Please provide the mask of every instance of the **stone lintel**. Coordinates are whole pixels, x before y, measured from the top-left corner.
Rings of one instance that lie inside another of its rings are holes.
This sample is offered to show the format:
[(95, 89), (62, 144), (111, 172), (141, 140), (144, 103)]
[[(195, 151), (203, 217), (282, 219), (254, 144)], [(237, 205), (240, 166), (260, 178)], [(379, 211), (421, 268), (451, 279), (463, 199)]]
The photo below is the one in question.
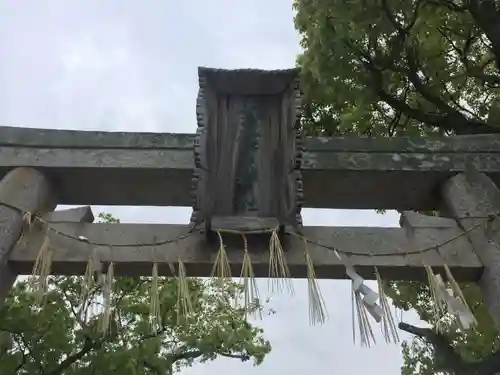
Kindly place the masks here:
[[(449, 218), (426, 215), (410, 211), (404, 211), (401, 216), (400, 220), (400, 224), (406, 233), (407, 239), (413, 249), (430, 249), (436, 245), (441, 245), (430, 251), (448, 262), (457, 263), (466, 254), (476, 258), (475, 251), (466, 234), (454, 219)], [(446, 239), (455, 239), (447, 243)], [(453, 269), (451, 273), (455, 274)]]
[[(20, 166), (28, 166), (46, 171), (54, 179), (60, 193), (60, 204), (77, 205), (124, 205), (191, 206), (190, 190), (193, 168), (193, 134), (129, 133), (33, 129), (0, 127), (0, 179), (10, 170)], [(500, 135), (474, 135), (438, 138), (367, 138), (349, 137), (327, 138), (308, 138), (305, 143), (302, 171), (304, 190), (305, 207), (363, 209), (375, 208), (425, 210), (440, 209), (439, 187), (449, 178), (465, 170), (468, 164), (488, 174), (496, 183), (500, 183)]]
[[(105, 264), (113, 260), (117, 275), (150, 275), (153, 258), (159, 261), (159, 274), (170, 275), (168, 263), (176, 263), (179, 258), (184, 261), (189, 276), (206, 277), (210, 275), (219, 244), (206, 242), (203, 235), (195, 234), (178, 242), (152, 246), (151, 242), (171, 239), (187, 233), (188, 227), (184, 225), (134, 224), (90, 224), (54, 223), (50, 227), (75, 237), (83, 236), (93, 243), (103, 244), (97, 246), (98, 257)], [(452, 270), (458, 281), (476, 281), (484, 268), (467, 242), (458, 242), (439, 251), (433, 250), (414, 255), (378, 256), (382, 253), (399, 254), (414, 249), (413, 244), (408, 240), (404, 229), (398, 228), (322, 227), (304, 227), (304, 235), (313, 241), (332, 246), (344, 251), (360, 253), (366, 255), (344, 255), (362, 276), (368, 279), (373, 278), (373, 267), (377, 266), (382, 276), (387, 279), (408, 280), (425, 280), (424, 264), (428, 264), (440, 271), (445, 262)], [(50, 231), (50, 244), (55, 250), (52, 272), (60, 274), (83, 274), (92, 246), (88, 243), (67, 238)], [(344, 266), (332, 251), (310, 243), (308, 247), (318, 278), (339, 279), (346, 278)], [(42, 239), (36, 234), (25, 246), (21, 244), (16, 247), (9, 260), (11, 267), (20, 273), (30, 274)], [(293, 278), (306, 278), (303, 241), (287, 234), (283, 244), (291, 273)], [(267, 277), (269, 268), (268, 249), (269, 237), (248, 236), (254, 272), (257, 277)], [(233, 276), (239, 277), (243, 258), (243, 242), (240, 236), (223, 235)], [(416, 236), (425, 238), (425, 245), (434, 246), (446, 241), (451, 234), (449, 228), (422, 228)], [(151, 244), (140, 248), (133, 245), (142, 243)]]
[(59, 210), (54, 211), (47, 214), (43, 217), (44, 221), (53, 223), (62, 222), (70, 222), (89, 223), (93, 223), (95, 218), (93, 214), (92, 210), (90, 206), (83, 206), (69, 209)]

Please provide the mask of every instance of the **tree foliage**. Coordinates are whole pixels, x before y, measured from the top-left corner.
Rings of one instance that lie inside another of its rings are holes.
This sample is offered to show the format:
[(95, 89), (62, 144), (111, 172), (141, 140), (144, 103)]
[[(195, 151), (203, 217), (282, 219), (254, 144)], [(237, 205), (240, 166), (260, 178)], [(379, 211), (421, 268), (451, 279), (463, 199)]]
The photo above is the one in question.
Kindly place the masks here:
[[(500, 337), (483, 302), (481, 293), (476, 284), (463, 284), (461, 286), (467, 301), (478, 322), (478, 327), (474, 330), (462, 331), (451, 325), (443, 337), (433, 337), (434, 329), (425, 332), (423, 336), (418, 335), (409, 343), (403, 342), (402, 347), (404, 362), (402, 369), (402, 375), (429, 375), (439, 372), (446, 372), (458, 375), (464, 374), (491, 375), (498, 373), (500, 366)], [(414, 309), (421, 319), (433, 326), (432, 304), (427, 284), (417, 282), (406, 282), (398, 281), (390, 283), (386, 289), (395, 306), (404, 310)], [(404, 329), (410, 333), (416, 334), (414, 331)]]
[(353, 132), (368, 135), (419, 134), (423, 132), (484, 133), (499, 132), (500, 92), (500, 14), (498, 1), (492, 0), (296, 0), (296, 25), (301, 35), (304, 52), (299, 58), (299, 64), (303, 69), (303, 87), (306, 97), (305, 126), (310, 132), (331, 134), (343, 134)]
[[(194, 363), (211, 361), (219, 357), (228, 357), (245, 361), (253, 359), (255, 364), (260, 364), (272, 347), (262, 336), (262, 329), (250, 325), (242, 308), (235, 307), (234, 298), (243, 291), (238, 284), (228, 282), (222, 289), (209, 280), (189, 279), (189, 287), (193, 310), (186, 318), (179, 321), (177, 311), (178, 284), (176, 278), (159, 278), (159, 290), (161, 305), (161, 328), (153, 332), (150, 323), (150, 299), (151, 277), (119, 277), (114, 280), (112, 298), (113, 312), (109, 329), (104, 334), (99, 328), (102, 315), (98, 298), (95, 304), (86, 304), (82, 310), (81, 297), (82, 277), (51, 277), (49, 288), (44, 304), (41, 308), (37, 308), (26, 280), (18, 281), (0, 311), (0, 374), (5, 375), (23, 374), (36, 375), (76, 375), (111, 374), (150, 375), (170, 374)], [(111, 215), (103, 215), (107, 221), (118, 222)], [(100, 290), (96, 289), (92, 292), (98, 294)]]
[[(369, 136), (494, 133), (500, 132), (500, 1), (491, 0), (295, 0), (296, 16), (296, 28), (301, 33), (303, 52), (297, 60), (302, 72), (302, 86), (305, 97), (303, 124), (308, 134), (333, 135), (355, 134)], [(500, 337), (493, 325), (475, 285), (464, 285), (465, 295), (480, 324), (477, 331), (461, 332), (453, 328), (443, 337), (434, 337), (431, 330), (420, 330), (410, 326), (403, 327), (416, 335), (412, 342), (403, 344), (404, 364), (402, 370), (404, 375), (428, 375), (440, 371), (458, 374), (493, 374), (500, 371)], [(415, 282), (392, 282), (388, 289), (395, 305), (406, 310), (415, 309), (422, 319), (433, 325), (428, 286)]]

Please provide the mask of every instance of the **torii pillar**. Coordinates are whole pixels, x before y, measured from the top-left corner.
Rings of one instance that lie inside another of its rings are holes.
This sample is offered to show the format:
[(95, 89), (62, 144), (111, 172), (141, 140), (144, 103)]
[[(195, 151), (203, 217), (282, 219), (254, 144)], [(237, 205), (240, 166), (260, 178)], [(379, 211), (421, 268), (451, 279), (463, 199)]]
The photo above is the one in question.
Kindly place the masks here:
[[(451, 178), (443, 185), (442, 194), (446, 208), (466, 232), (475, 226), (478, 228), (466, 233), (484, 267), (484, 271), (478, 283), (482, 291), (485, 303), (496, 327), (500, 331), (500, 220), (498, 214), (500, 210), (500, 191), (493, 181), (485, 174), (479, 172), (473, 168), (469, 168), (465, 171)], [(489, 224), (486, 220), (488, 216), (492, 217)]]
[(8, 263), (9, 254), (20, 237), (23, 227), (23, 218), (25, 211), (42, 215), (55, 209), (57, 202), (51, 184), (44, 174), (34, 169), (25, 167), (12, 170), (0, 181), (0, 306), (2, 305), (6, 297), (10, 291), (17, 277), (16, 273), (12, 271)]

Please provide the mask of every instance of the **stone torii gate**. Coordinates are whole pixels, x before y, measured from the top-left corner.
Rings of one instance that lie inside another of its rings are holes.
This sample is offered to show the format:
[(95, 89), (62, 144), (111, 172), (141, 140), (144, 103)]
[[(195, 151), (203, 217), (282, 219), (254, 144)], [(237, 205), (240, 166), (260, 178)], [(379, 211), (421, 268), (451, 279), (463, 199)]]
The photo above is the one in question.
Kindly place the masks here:
[[(51, 271), (55, 274), (74, 275), (83, 273), (93, 244), (103, 264), (114, 263), (116, 275), (150, 275), (153, 255), (158, 262), (160, 275), (172, 275), (168, 264), (183, 259), (188, 276), (210, 276), (217, 246), (208, 235), (218, 229), (257, 231), (277, 227), (282, 242), (291, 277), (302, 278), (307, 274), (302, 238), (285, 235), (292, 230), (309, 239), (309, 250), (317, 278), (341, 279), (347, 277), (345, 265), (336, 252), (343, 254), (363, 278), (373, 278), (375, 266), (384, 279), (425, 280), (424, 264), (442, 273), (444, 265), (448, 266), (457, 280), (478, 282), (496, 326), (500, 328), (500, 254), (495, 215), (500, 209), (500, 193), (496, 186), (500, 181), (500, 135), (482, 135), (439, 138), (361, 138), (357, 137), (303, 138), (298, 121), (300, 114), (300, 94), (296, 70), (274, 71), (242, 70), (231, 71), (199, 68), (200, 88), (197, 103), (198, 130), (196, 134), (113, 133), (0, 127), (0, 301), (4, 299), (18, 275), (31, 273), (40, 246), (42, 229), (35, 227), (28, 242), (18, 241), (23, 229), (23, 217), (26, 212), (40, 214), (49, 225), (48, 237), (54, 252)], [(89, 207), (51, 213), (57, 204), (80, 205), (193, 206), (193, 215), (189, 224), (95, 224)], [(300, 210), (301, 206), (319, 208), (362, 209), (397, 209), (402, 211), (401, 228), (306, 227), (302, 225)], [(257, 235), (249, 238), (255, 277), (268, 277), (269, 262), (266, 252), (268, 245)], [(239, 273), (243, 265), (243, 248), (240, 238), (226, 242), (228, 259), (234, 275)], [(447, 217), (426, 216), (412, 211), (441, 210)]]

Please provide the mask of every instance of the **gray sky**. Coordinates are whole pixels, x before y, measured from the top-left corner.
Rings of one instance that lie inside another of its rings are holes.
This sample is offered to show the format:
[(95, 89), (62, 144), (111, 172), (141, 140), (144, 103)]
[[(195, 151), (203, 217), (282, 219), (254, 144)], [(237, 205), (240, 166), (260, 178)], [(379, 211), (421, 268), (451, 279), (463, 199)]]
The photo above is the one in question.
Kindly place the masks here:
[[(138, 1), (56, 0), (0, 0), (0, 124), (29, 127), (90, 130), (172, 132), (195, 132), (195, 100), (197, 92), (197, 65), (221, 68), (257, 68), (268, 69), (292, 67), (300, 50), (298, 36), (293, 27), (293, 16), (291, 0), (208, 1), (196, 0), (170, 1), (148, 0)], [(380, 344), (368, 350), (352, 345), (349, 283), (345, 281), (322, 281), (321, 288), (328, 305), (329, 321), (324, 327), (308, 326), (307, 287), (306, 281), (295, 281), (296, 297), (273, 296), (272, 304), (278, 313), (260, 322), (273, 346), (273, 351), (259, 368), (230, 359), (218, 360), (211, 364), (196, 365), (182, 373), (186, 375), (216, 374), (221, 375), (280, 374), (294, 375), (334, 373), (358, 375), (374, 374), (395, 375), (400, 373), (401, 358), (399, 346)], [(373, 212), (305, 209), (303, 216), (305, 225), (378, 226), (398, 226), (398, 217), (394, 212), (379, 216)], [(190, 212), (188, 208), (119, 207), (94, 207), (95, 211), (108, 210), (128, 222), (188, 223)], [(411, 322), (416, 322), (414, 316), (404, 316)]]

